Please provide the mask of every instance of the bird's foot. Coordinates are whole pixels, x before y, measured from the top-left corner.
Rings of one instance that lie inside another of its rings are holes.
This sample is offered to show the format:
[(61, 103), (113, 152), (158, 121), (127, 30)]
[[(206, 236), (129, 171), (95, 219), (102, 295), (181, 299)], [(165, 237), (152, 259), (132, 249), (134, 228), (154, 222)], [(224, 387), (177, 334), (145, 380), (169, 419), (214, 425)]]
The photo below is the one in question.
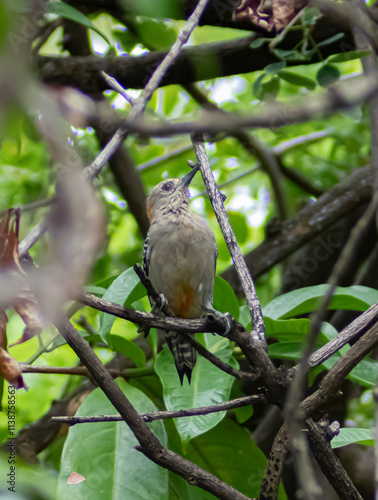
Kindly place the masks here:
[(166, 298), (163, 294), (159, 294), (160, 301), (159, 305), (157, 302), (154, 302), (153, 307), (152, 305), (151, 313), (154, 314), (157, 312), (163, 312), (164, 309), (168, 306), (168, 302)]
[(207, 317), (211, 320), (212, 320), (212, 316), (217, 319), (223, 320), (222, 321), (222, 322), (225, 328), (225, 331), (220, 334), (221, 335), (226, 337), (231, 332), (233, 316), (229, 313), (223, 313), (211, 307), (207, 307), (206, 312)]

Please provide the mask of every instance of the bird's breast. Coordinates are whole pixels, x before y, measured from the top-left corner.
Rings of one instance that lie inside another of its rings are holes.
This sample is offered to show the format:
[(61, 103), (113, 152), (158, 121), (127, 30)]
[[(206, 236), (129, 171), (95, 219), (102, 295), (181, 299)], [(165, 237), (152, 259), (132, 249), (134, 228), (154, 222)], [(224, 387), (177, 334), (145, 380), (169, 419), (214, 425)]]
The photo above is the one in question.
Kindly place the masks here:
[(212, 232), (204, 220), (194, 221), (187, 220), (184, 222), (176, 221), (170, 224), (151, 226), (149, 239), (151, 247), (151, 251), (149, 267), (149, 276), (154, 287), (167, 298), (170, 308), (177, 317), (188, 318), (197, 318), (201, 316), (204, 299), (204, 294), (212, 294), (215, 268), (215, 240)]

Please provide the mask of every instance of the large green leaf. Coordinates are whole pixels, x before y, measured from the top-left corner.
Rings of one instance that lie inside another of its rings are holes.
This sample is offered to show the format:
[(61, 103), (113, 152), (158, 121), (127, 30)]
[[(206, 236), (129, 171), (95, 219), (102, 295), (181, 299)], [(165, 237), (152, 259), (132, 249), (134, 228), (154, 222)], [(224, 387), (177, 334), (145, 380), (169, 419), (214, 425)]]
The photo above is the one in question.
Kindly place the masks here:
[(374, 441), (371, 429), (355, 428), (341, 428), (339, 434), (332, 439), (331, 444), (332, 448), (336, 448), (348, 445), (352, 443), (358, 443), (371, 446), (374, 446)]
[(107, 337), (109, 345), (109, 347), (115, 351), (122, 353), (125, 356), (129, 358), (135, 363), (136, 367), (141, 367), (145, 366), (146, 362), (146, 357), (144, 351), (133, 342), (128, 340), (122, 336), (113, 334), (109, 334)]
[(239, 317), (239, 303), (235, 293), (229, 283), (219, 276), (216, 276), (215, 279), (214, 289), (213, 304), (215, 309), (223, 313), (230, 313), (237, 321)]
[[(296, 290), (280, 296), (269, 303), (263, 310), (263, 315), (275, 319), (283, 319), (309, 313), (317, 309), (320, 300), (325, 294), (329, 286), (327, 285), (316, 285), (318, 286), (307, 287)], [(364, 311), (378, 300), (378, 290), (362, 286), (351, 286), (349, 287), (338, 287), (335, 291), (329, 309), (344, 309)]]
[(357, 382), (367, 387), (373, 387), (376, 385), (378, 378), (378, 362), (370, 358), (365, 358), (359, 362), (357, 366), (351, 371), (348, 377)]
[[(266, 458), (251, 438), (248, 432), (230, 419), (226, 418), (215, 428), (191, 441), (188, 447), (187, 458), (229, 484), (249, 497), (257, 497), (259, 492), (266, 462)], [(192, 500), (206, 500), (214, 498), (213, 496), (194, 488), (190, 491)]]
[(99, 30), (94, 26), (90, 19), (81, 12), (74, 7), (65, 3), (61, 2), (54, 1), (50, 1), (45, 5), (46, 12), (49, 12), (78, 23), (94, 31), (98, 34), (110, 45), (110, 43), (106, 36)]
[[(118, 276), (111, 284), (104, 294), (103, 299), (119, 304), (123, 304), (128, 307), (130, 307), (132, 303), (146, 295), (146, 291), (135, 272), (133, 268), (129, 268)], [(100, 313), (100, 329), (99, 333), (104, 342), (108, 343), (108, 336), (110, 333), (111, 329), (116, 317), (105, 313)]]
[[(192, 374), (191, 386), (185, 378), (183, 386), (181, 386), (171, 353), (166, 344), (157, 358), (155, 366), (156, 371), (160, 378), (163, 386), (165, 407), (169, 410), (178, 410), (212, 405), (228, 400), (234, 378), (217, 368), (202, 356), (198, 356), (197, 362)], [(202, 416), (186, 417), (175, 419), (175, 423), (183, 443), (187, 443), (195, 437), (207, 431), (219, 423), (224, 416), (225, 411)], [(210, 334), (205, 334), (206, 347), (223, 361), (237, 368), (237, 363), (232, 356), (231, 350), (228, 348), (229, 340)]]
[[(63, 449), (61, 469), (58, 488), (58, 499), (93, 500), (145, 500), (166, 500), (168, 496), (168, 475), (166, 470), (155, 464), (134, 448), (138, 443), (128, 426), (123, 422), (102, 422), (82, 424), (71, 427)], [(77, 415), (116, 414), (115, 409), (100, 389), (95, 389), (85, 400), (78, 410)], [(139, 412), (156, 411), (156, 406), (140, 391), (121, 380), (117, 383), (134, 406)], [(162, 421), (155, 421), (148, 425), (166, 447), (167, 439)], [(67, 479), (73, 471), (82, 475), (86, 480), (78, 484), (67, 484)]]

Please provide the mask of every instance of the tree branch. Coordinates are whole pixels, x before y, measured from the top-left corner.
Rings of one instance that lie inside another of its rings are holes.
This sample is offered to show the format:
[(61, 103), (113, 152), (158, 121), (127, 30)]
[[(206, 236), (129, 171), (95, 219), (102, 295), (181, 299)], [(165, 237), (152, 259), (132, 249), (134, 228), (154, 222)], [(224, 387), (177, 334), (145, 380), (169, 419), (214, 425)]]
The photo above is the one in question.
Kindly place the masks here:
[(362, 500), (362, 498), (352, 481), (332, 449), (330, 443), (331, 440), (335, 434), (330, 427), (328, 423), (323, 421), (316, 423), (311, 419), (307, 419), (306, 424), (309, 431), (307, 435), (311, 450), (324, 474), (330, 482), (340, 498), (347, 500)]
[[(45, 57), (39, 56), (36, 60), (37, 66), (41, 79), (46, 83), (73, 86), (85, 93), (97, 93), (111, 88), (102, 78), (101, 70), (115, 78), (125, 88), (142, 89), (145, 84), (146, 72), (155, 69), (165, 57), (166, 53), (160, 52), (152, 52), (141, 56), (121, 57), (77, 57), (73, 58), (61, 57)], [(160, 83), (160, 86), (193, 83), (198, 81), (251, 72), (264, 69), (268, 64), (280, 61), (269, 48), (267, 43), (257, 48), (250, 48), (251, 42), (256, 38), (255, 34), (221, 42), (210, 43), (185, 48)], [(350, 30), (339, 26), (334, 22), (327, 26), (320, 19), (312, 33), (314, 39), (319, 42), (343, 31), (344, 35), (343, 44), (338, 41), (322, 47), (322, 54), (324, 58), (336, 53), (342, 52), (344, 47), (348, 45), (348, 50), (354, 50), (354, 41)], [(298, 34), (291, 33), (279, 47), (290, 50), (299, 42)], [(301, 61), (301, 64), (312, 64), (319, 61), (318, 55), (314, 54), (311, 59)], [(298, 61), (287, 61), (288, 66), (296, 66)], [(218, 64), (209, 64), (209, 61), (216, 61)]]
[[(371, 200), (373, 189), (373, 173), (371, 167), (364, 167), (357, 170), (322, 196), (314, 203), (308, 205), (297, 214), (295, 218), (282, 223), (280, 233), (274, 237), (267, 238), (257, 247), (244, 257), (254, 279), (266, 272), (306, 243), (314, 238), (344, 215), (363, 203)], [(238, 295), (242, 293), (235, 267), (233, 266), (224, 271), (221, 275), (231, 285)], [(321, 241), (321, 246), (325, 253), (333, 253), (333, 242), (328, 241)]]
[(222, 196), (217, 188), (211, 169), (204, 145), (203, 140), (194, 136), (192, 140), (196, 155), (207, 191), (224, 238), (236, 268), (248, 305), (251, 316), (253, 327), (252, 335), (257, 340), (265, 347), (266, 345), (264, 320), (262, 315), (260, 303), (256, 292), (254, 284), (246, 265), (242, 254), (224, 208), (224, 202)]
[(174, 472), (193, 484), (207, 491), (224, 500), (231, 498), (238, 500), (247, 500), (247, 497), (209, 473), (170, 450), (166, 449), (152, 433), (147, 425), (117, 385), (100, 360), (89, 346), (66, 319), (60, 319), (56, 326), (69, 345), (75, 352), (91, 374), (93, 378), (128, 425), (140, 444), (139, 450), (152, 461)]
[[(205, 415), (237, 408), (264, 401), (265, 397), (262, 395), (254, 395), (235, 399), (214, 405), (189, 409), (173, 411), (161, 411), (145, 413), (140, 414), (140, 417), (146, 422), (151, 422), (157, 420)], [(74, 416), (62, 416), (52, 417), (52, 422), (66, 423), (72, 426), (76, 424), (86, 423), (123, 421), (123, 418), (119, 415), (97, 415), (93, 416), (82, 416), (78, 417)]]

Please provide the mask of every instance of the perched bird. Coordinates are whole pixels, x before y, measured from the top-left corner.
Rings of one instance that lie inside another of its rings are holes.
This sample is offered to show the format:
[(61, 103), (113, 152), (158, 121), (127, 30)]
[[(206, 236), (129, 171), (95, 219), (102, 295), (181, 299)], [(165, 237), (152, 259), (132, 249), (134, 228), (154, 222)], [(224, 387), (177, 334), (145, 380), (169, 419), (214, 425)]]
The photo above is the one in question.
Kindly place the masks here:
[[(192, 319), (201, 317), (208, 312), (213, 312), (213, 293), (216, 263), (218, 253), (214, 235), (205, 219), (191, 211), (189, 204), (188, 187), (199, 167), (195, 166), (183, 179), (168, 179), (161, 182), (153, 189), (147, 201), (147, 214), (151, 223), (144, 247), (144, 270), (157, 292), (164, 295), (173, 314), (178, 318)], [(196, 351), (180, 333), (172, 331), (165, 333), (167, 343), (172, 353), (181, 384), (185, 374), (190, 384), (192, 371), (196, 362)]]

